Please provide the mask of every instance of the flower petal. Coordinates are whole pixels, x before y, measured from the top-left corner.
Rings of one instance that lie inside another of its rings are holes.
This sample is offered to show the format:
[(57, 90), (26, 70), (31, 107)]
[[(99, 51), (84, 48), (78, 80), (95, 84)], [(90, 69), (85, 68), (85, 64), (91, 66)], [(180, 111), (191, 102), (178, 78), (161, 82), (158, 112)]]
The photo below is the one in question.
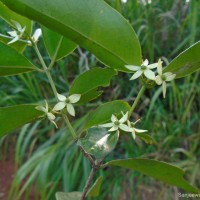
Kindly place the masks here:
[(163, 96), (165, 99), (166, 93), (166, 82), (164, 81), (162, 85), (163, 91)]
[(19, 31), (23, 30), (22, 29), (21, 25), (16, 21), (15, 20), (11, 20), (17, 29)]
[(171, 74), (173, 75), (166, 76), (166, 81), (172, 81), (176, 76), (176, 74)]
[(124, 124), (120, 124), (119, 127), (120, 129), (126, 132), (130, 132), (131, 130), (131, 128)]
[(134, 129), (132, 132), (132, 136), (135, 141), (136, 135)]
[(53, 110), (55, 111), (59, 111), (63, 109), (66, 105), (66, 102), (59, 102), (54, 106)]
[(158, 61), (157, 71), (159, 75), (162, 75), (162, 60), (160, 58)]
[(52, 120), (50, 120), (52, 124), (53, 123), (54, 124), (56, 128), (58, 128), (57, 124)]
[(68, 98), (70, 102), (71, 103), (75, 103), (79, 101), (81, 97), (81, 94), (74, 94), (68, 97)]
[(65, 101), (67, 98), (63, 95), (57, 93), (57, 97), (59, 100), (60, 101)]
[(137, 124), (140, 120), (141, 121), (142, 118), (140, 118), (134, 122), (133, 125)]
[(112, 114), (111, 119), (112, 122), (114, 122), (118, 120), (116, 116)]
[(74, 117), (75, 117), (75, 112), (74, 108), (72, 104), (67, 104), (67, 110), (70, 115)]
[(125, 115), (123, 115), (123, 117), (118, 121), (121, 123), (123, 123), (127, 121), (128, 117), (128, 113), (127, 111)]
[(46, 108), (42, 106), (38, 106), (34, 108), (45, 113), (47, 113)]
[(147, 78), (151, 80), (155, 80), (155, 74), (152, 70), (148, 69), (147, 68), (144, 72), (144, 74)]
[(158, 63), (154, 63), (147, 66), (148, 69), (153, 69), (157, 67), (158, 65)]
[(141, 133), (148, 132), (148, 130), (146, 130), (138, 129), (134, 128), (135, 132)]
[(35, 42), (38, 41), (39, 37), (42, 35), (42, 31), (39, 27), (38, 29), (36, 29), (33, 35), (33, 37), (32, 37)]
[(146, 60), (142, 63), (142, 66), (148, 66), (149, 62), (148, 59), (144, 59)]
[(140, 77), (143, 72), (142, 70), (139, 70), (135, 73), (134, 74), (130, 79), (131, 80), (138, 79), (136, 78)]
[(100, 127), (104, 127), (108, 128), (113, 126), (115, 124), (111, 123), (108, 123), (99, 125)]
[(7, 44), (11, 44), (19, 40), (19, 37), (17, 35), (14, 39), (7, 43)]
[(162, 80), (160, 75), (157, 75), (155, 79), (156, 84), (161, 85), (163, 81)]
[(22, 29), (21, 29), (20, 33), (21, 31), (21, 37), (24, 32), (26, 28), (26, 26)]
[(108, 131), (110, 132), (118, 130), (119, 127), (115, 125), (110, 129)]
[(167, 72), (163, 74), (165, 77), (170, 76), (174, 73), (171, 72)]
[(11, 31), (7, 32), (10, 36), (14, 37), (18, 36), (16, 31)]
[(55, 120), (56, 117), (54, 117), (56, 116), (51, 113), (49, 111), (47, 114), (48, 119), (51, 120)]
[(131, 123), (128, 119), (127, 122), (127, 123), (129, 127), (131, 127)]
[(125, 65), (126, 68), (132, 71), (137, 71), (141, 69), (141, 67), (139, 66), (129, 65)]

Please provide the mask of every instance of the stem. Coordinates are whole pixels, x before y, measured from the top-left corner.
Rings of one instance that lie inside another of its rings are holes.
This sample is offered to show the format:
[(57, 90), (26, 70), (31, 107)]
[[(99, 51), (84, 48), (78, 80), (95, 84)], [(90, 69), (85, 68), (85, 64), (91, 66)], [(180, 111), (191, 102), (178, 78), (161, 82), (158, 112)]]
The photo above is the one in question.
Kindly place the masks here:
[(131, 108), (129, 112), (129, 119), (131, 115), (136, 107), (138, 103), (146, 88), (144, 87), (146, 86), (142, 86), (142, 87), (139, 92)]
[[(44, 61), (36, 44), (32, 41), (31, 41), (36, 52), (44, 70), (46, 75), (47, 76), (52, 89), (54, 94), (58, 101), (57, 93), (57, 89), (56, 88), (50, 72), (56, 60), (56, 58), (58, 51), (59, 48), (57, 49), (51, 62), (48, 69)], [(101, 164), (102, 163), (98, 163), (96, 164), (92, 157), (81, 147), (80, 148), (80, 149), (84, 156), (89, 160), (92, 167), (91, 171), (85, 186), (82, 193), (81, 200), (85, 200), (87, 193), (94, 177), (96, 171), (100, 168)], [(66, 114), (62, 111), (62, 116), (70, 132), (75, 140), (78, 138)], [(59, 45), (61, 44), (62, 40), (60, 40)]]
[(82, 147), (83, 146), (79, 146), (80, 149), (83, 154), (89, 161), (92, 167), (95, 167), (96, 166), (95, 162), (91, 156), (89, 156), (91, 155), (87, 153)]
[(67, 125), (72, 136), (75, 140), (77, 140), (77, 136), (67, 116), (67, 115), (62, 112), (62, 117), (63, 117), (65, 122)]
[(53, 67), (56, 61), (56, 58), (57, 56), (61, 45), (64, 37), (62, 36), (60, 40), (59, 41), (58, 45), (52, 59), (50, 64), (48, 68), (48, 69), (50, 72)]
[(85, 200), (87, 193), (91, 184), (94, 177), (95, 173), (97, 169), (93, 168), (92, 167), (90, 174), (88, 178), (85, 186), (83, 190), (82, 195), (80, 200)]
[[(50, 72), (49, 72), (47, 67), (43, 59), (37, 46), (33, 41), (32, 44), (33, 42), (33, 46), (36, 52), (41, 63), (46, 75), (48, 79), (54, 94), (54, 95), (58, 101), (57, 93), (57, 89), (56, 88)], [(67, 125), (72, 136), (76, 141), (77, 137), (77, 136), (67, 116), (62, 110), (62, 117), (63, 117), (65, 122)], [(52, 67), (55, 61), (55, 58), (54, 58), (51, 63), (50, 66), (52, 65)]]
[(55, 86), (54, 82), (50, 73), (48, 70), (48, 69), (42, 57), (36, 44), (33, 45), (35, 46), (33, 46), (37, 54), (40, 61), (45, 72), (45, 74), (46, 74), (52, 89), (54, 94), (58, 101), (57, 94), (57, 90)]

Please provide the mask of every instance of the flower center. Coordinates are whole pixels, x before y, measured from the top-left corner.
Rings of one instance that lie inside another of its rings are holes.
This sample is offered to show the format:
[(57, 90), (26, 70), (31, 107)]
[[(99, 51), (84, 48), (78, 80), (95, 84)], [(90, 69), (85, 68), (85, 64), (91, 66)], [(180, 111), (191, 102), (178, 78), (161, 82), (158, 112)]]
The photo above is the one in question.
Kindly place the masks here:
[(166, 81), (166, 79), (165, 75), (161, 75), (161, 79), (164, 81)]
[(141, 69), (144, 70), (148, 67), (145, 66), (141, 66)]
[(119, 121), (115, 121), (114, 124), (117, 126), (119, 126), (120, 122), (119, 124)]
[(70, 103), (70, 101), (67, 97), (66, 102), (66, 103)]

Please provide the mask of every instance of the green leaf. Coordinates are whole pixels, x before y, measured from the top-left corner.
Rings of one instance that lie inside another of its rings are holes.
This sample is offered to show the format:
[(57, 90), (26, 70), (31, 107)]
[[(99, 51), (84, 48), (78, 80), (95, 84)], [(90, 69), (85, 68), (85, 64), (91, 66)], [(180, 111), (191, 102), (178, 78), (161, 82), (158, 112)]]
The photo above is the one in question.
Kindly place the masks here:
[(173, 60), (170, 63), (165, 69), (164, 72), (172, 72), (176, 74), (176, 78), (181, 78), (187, 76), (192, 73), (200, 69), (200, 58), (199, 54), (200, 50), (200, 42), (198, 42), (196, 43), (187, 49), (179, 55)]
[(61, 192), (57, 192), (56, 195), (56, 200), (80, 200), (82, 193), (80, 192), (73, 192), (67, 193)]
[(79, 101), (75, 104), (81, 104), (86, 103), (99, 97), (103, 92), (104, 91), (98, 91), (96, 87), (95, 89), (91, 90), (88, 92), (82, 95), (80, 101)]
[(111, 161), (105, 164), (104, 167), (111, 166), (116, 166), (133, 170), (135, 170), (144, 174), (155, 178), (168, 184), (173, 185), (186, 190), (195, 193), (199, 193), (198, 189), (197, 189), (192, 186), (183, 178), (184, 172), (183, 170), (177, 167), (164, 162), (161, 162), (156, 160), (144, 159), (137, 158), (135, 159), (117, 160)]
[(0, 53), (1, 51), (0, 60), (0, 76), (7, 76), (14, 75), (22, 73), (29, 72), (34, 70), (34, 65), (27, 60), (26, 57), (25, 57), (19, 53), (14, 49), (0, 42)]
[(59, 60), (60, 59), (68, 55), (75, 50), (75, 49), (77, 45), (70, 40), (55, 32), (43, 26), (42, 27), (42, 31), (44, 43), (48, 53), (51, 59)]
[(71, 87), (69, 93), (72, 94), (81, 94), (81, 98), (79, 102), (77, 103), (85, 103), (92, 100), (96, 98), (102, 93), (101, 91), (97, 91), (98, 87), (104, 87), (109, 86), (111, 78), (118, 73), (114, 70), (109, 68), (94, 68), (82, 74), (77, 77)]
[(35, 109), (36, 105), (18, 105), (16, 106), (6, 107), (4, 108), (0, 108), (0, 137), (4, 136), (6, 134), (11, 131), (12, 131), (21, 126), (25, 124), (38, 119), (41, 115), (41, 111), (39, 111)]
[(97, 159), (102, 159), (108, 155), (115, 147), (119, 138), (119, 131), (107, 133), (109, 132), (104, 128), (100, 128), (94, 127), (96, 128), (92, 128), (88, 129), (87, 134), (84, 139), (79, 139), (77, 145), (82, 146), (84, 150), (88, 153), (92, 155)]
[(124, 113), (130, 110), (130, 106), (127, 102), (120, 100), (115, 100), (117, 101), (113, 101), (103, 104), (100, 106), (88, 116), (88, 121), (85, 126), (85, 129), (87, 129), (93, 126), (94, 126), (105, 123), (111, 119), (112, 114), (120, 115), (122, 110)]
[(155, 139), (150, 136), (150, 135), (143, 133), (137, 133), (137, 137), (138, 137), (142, 140), (147, 144), (156, 144), (156, 141), (154, 140)]
[(100, 192), (101, 187), (103, 179), (103, 177), (101, 176), (99, 177), (98, 178), (92, 186), (88, 192), (86, 196), (93, 197), (98, 197)]
[(52, 0), (36, 0), (32, 1), (28, 0), (0, 0), (3, 2), (12, 10), (40, 23), (45, 26), (57, 32), (90, 51), (105, 64), (113, 68), (123, 71), (129, 71), (123, 66), (126, 64), (141, 65), (141, 48), (137, 37), (134, 31), (126, 19), (124, 19), (121, 15), (102, 0), (62, 0), (58, 1)]
[[(0, 14), (0, 18), (1, 18), (7, 22), (10, 26), (13, 26), (13, 24), (12, 20), (19, 22), (22, 27), (25, 27), (26, 25), (26, 33), (29, 35), (31, 35), (32, 31), (32, 22), (28, 19), (20, 15), (19, 15), (11, 10), (2, 3), (0, 1), (0, 10), (1, 10)], [(8, 45), (20, 52), (23, 52), (26, 46), (26, 43), (19, 41), (15, 42), (15, 43)], [(6, 44), (12, 39), (5, 38), (1, 36), (0, 37), (0, 41)], [(27, 36), (26, 37), (24, 34), (23, 39), (28, 39)], [(10, 30), (12, 30), (11, 28)]]

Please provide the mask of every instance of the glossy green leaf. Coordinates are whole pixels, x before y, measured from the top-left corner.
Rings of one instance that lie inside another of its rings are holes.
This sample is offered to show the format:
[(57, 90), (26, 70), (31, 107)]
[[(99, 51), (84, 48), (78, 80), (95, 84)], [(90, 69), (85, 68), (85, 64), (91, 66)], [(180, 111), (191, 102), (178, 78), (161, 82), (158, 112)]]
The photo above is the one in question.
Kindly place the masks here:
[(22, 55), (14, 49), (0, 42), (0, 53), (1, 51), (0, 60), (0, 76), (7, 76), (14, 75), (22, 73), (29, 72), (34, 70), (34, 65), (31, 63)]
[(77, 45), (70, 40), (55, 32), (43, 26), (42, 29), (43, 38), (45, 46), (50, 57), (52, 59), (58, 60), (68, 55), (75, 50), (75, 49)]
[(200, 42), (198, 42), (196, 43), (187, 49), (179, 55), (173, 60), (170, 63), (165, 69), (164, 72), (172, 72), (176, 74), (176, 78), (181, 78), (187, 76), (192, 73), (200, 69), (200, 58), (199, 54), (200, 50)]
[(102, 93), (101, 91), (97, 91), (99, 87), (104, 87), (109, 86), (111, 78), (118, 73), (114, 70), (110, 68), (94, 68), (82, 74), (77, 77), (71, 87), (69, 93), (72, 94), (81, 94), (81, 98), (79, 102), (77, 103), (83, 103), (87, 102), (96, 98)]
[(88, 92), (82, 95), (80, 101), (76, 103), (78, 104), (81, 104), (86, 103), (99, 97), (103, 92), (104, 91), (98, 91), (96, 87), (95, 89), (91, 90)]
[(3, 2), (11, 9), (31, 19), (36, 21), (49, 28), (57, 32), (90, 51), (105, 64), (116, 69), (123, 71), (129, 71), (123, 66), (127, 64), (141, 65), (141, 50), (139, 42), (134, 31), (126, 19), (124, 19), (121, 15), (102, 0), (62, 0), (58, 1), (52, 0), (36, 0), (32, 1), (28, 0), (0, 0)]
[(0, 108), (0, 137), (1, 137), (8, 133), (25, 124), (38, 119), (41, 115), (41, 111), (36, 110), (35, 107), (37, 105), (19, 105), (15, 106), (8, 107), (2, 108)]
[(156, 144), (156, 141), (154, 140), (155, 139), (150, 136), (150, 135), (143, 133), (137, 133), (137, 137), (144, 141), (146, 144)]
[(109, 132), (106, 130), (108, 129), (95, 127), (96, 128), (92, 128), (88, 129), (86, 136), (82, 139), (79, 139), (77, 145), (82, 146), (83, 149), (88, 153), (92, 155), (97, 159), (102, 159), (108, 155), (115, 147), (119, 138), (119, 133), (118, 131), (114, 132)]
[(194, 193), (198, 193), (199, 191), (188, 183), (183, 177), (184, 173), (185, 172), (181, 169), (177, 167), (164, 162), (161, 162), (156, 160), (144, 159), (137, 158), (135, 159), (117, 160), (111, 161), (105, 164), (104, 167), (111, 166), (116, 166), (120, 167), (137, 171), (149, 176), (153, 177), (168, 184), (173, 185), (186, 190)]
[[(1, 2), (0, 3), (0, 18), (1, 18), (7, 22), (10, 26), (13, 26), (13, 24), (12, 20), (16, 21), (20, 23), (22, 27), (25, 27), (26, 25), (26, 33), (29, 35), (31, 35), (32, 29), (32, 24), (31, 20), (28, 19), (14, 12), (7, 7)], [(9, 45), (10, 46), (17, 50), (18, 51), (22, 53), (26, 46), (26, 43), (18, 41), (14, 43)], [(1, 36), (0, 37), (0, 41), (6, 44), (12, 39), (5, 38)], [(24, 34), (23, 39), (27, 39), (27, 35), (26, 37)], [(12, 30), (11, 28), (10, 30)]]
[(127, 102), (120, 100), (115, 100), (117, 101), (113, 101), (103, 104), (100, 106), (88, 116), (88, 121), (85, 126), (86, 129), (91, 127), (94, 126), (105, 123), (105, 122), (110, 121), (112, 114), (120, 115), (122, 110), (124, 113), (130, 110), (130, 106)]
[(103, 177), (102, 176), (98, 177), (98, 178), (95, 182), (90, 189), (87, 194), (87, 196), (92, 197), (98, 197), (100, 193), (101, 185), (102, 185)]
[(57, 192), (56, 195), (56, 200), (80, 200), (82, 193), (80, 192), (73, 192), (67, 193), (61, 192)]

